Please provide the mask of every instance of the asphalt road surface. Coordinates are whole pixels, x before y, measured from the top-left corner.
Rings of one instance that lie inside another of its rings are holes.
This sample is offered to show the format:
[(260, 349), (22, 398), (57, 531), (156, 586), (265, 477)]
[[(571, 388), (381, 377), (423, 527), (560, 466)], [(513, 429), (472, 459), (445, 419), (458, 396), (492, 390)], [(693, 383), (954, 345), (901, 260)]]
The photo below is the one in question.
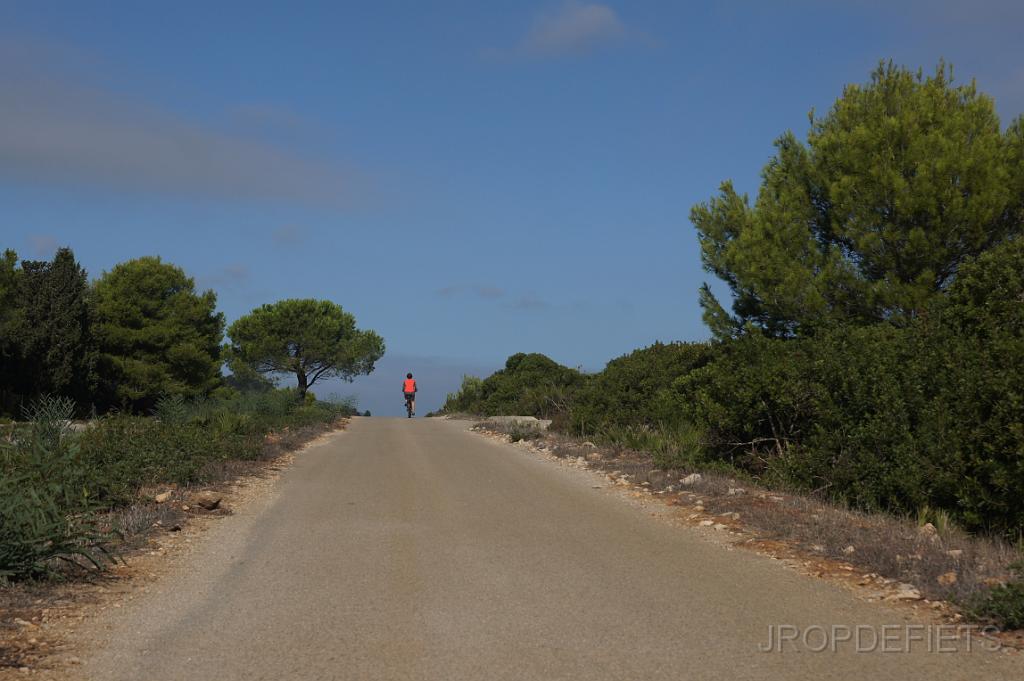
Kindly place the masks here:
[[(108, 619), (104, 640), (76, 673), (87, 679), (163, 680), (492, 679), (893, 679), (990, 680), (1024, 678), (1021, 657), (986, 651), (976, 642), (969, 652), (940, 652), (942, 630), (911, 628), (901, 612), (858, 600), (838, 587), (800, 575), (764, 557), (707, 540), (699, 531), (654, 518), (609, 489), (595, 489), (589, 473), (565, 468), (467, 431), (468, 423), (442, 420), (369, 418), (354, 420), (349, 429), (302, 453), (267, 498), (246, 506), (205, 533), (185, 569), (174, 571)], [(798, 641), (771, 646), (768, 633), (780, 629)]]

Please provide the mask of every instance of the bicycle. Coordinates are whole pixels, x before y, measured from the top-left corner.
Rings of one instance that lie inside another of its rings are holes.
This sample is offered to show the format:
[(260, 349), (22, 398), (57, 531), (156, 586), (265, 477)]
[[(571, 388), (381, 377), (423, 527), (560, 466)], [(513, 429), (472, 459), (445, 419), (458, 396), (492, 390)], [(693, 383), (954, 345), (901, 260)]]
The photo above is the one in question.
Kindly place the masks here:
[(405, 400), (405, 405), (407, 412), (407, 418), (412, 418), (413, 414), (413, 398), (408, 396), (407, 396)]

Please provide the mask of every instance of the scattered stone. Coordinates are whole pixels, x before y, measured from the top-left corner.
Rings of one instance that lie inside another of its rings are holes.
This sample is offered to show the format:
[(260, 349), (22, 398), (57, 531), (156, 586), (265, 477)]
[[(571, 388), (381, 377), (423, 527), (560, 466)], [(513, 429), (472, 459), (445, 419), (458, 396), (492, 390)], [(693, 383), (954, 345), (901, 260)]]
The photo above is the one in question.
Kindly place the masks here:
[(580, 445), (584, 447), (595, 448), (596, 450), (596, 446), (594, 443), (587, 441), (584, 442)]
[(778, 503), (784, 501), (784, 497), (772, 495), (772, 496), (767, 497), (772, 501)]
[(843, 549), (842, 553), (846, 555), (852, 555), (856, 550), (854, 546), (853, 545), (849, 545)]
[(704, 520), (699, 523), (701, 527), (710, 527), (715, 525), (714, 521), (710, 520)]
[(936, 577), (936, 581), (942, 586), (951, 586), (957, 583), (958, 579), (957, 573), (954, 571), (950, 571)]
[(703, 512), (705, 509), (704, 505), (698, 504), (694, 506), (694, 510), (698, 512)]
[(946, 551), (946, 555), (955, 559), (959, 560), (963, 555), (963, 550), (959, 549), (954, 549)]
[(578, 456), (575, 460), (578, 465), (582, 466), (586, 464), (586, 459), (582, 456)]
[(701, 481), (703, 477), (698, 473), (693, 473), (680, 480), (680, 484), (687, 486), (691, 486)]
[(154, 501), (159, 504), (165, 503), (171, 499), (172, 493), (171, 491), (165, 491), (165, 492), (158, 494), (154, 496)]
[(190, 510), (190, 506), (188, 505), (182, 505), (182, 507), (181, 507), (183, 511), (188, 511)]
[(812, 551), (819, 553), (824, 553), (825, 551), (825, 547), (819, 544), (815, 544), (810, 547)]
[(904, 583), (900, 583), (897, 587), (897, 591), (894, 593), (886, 597), (886, 600), (894, 601), (901, 600), (921, 600), (923, 595), (912, 585)]
[(624, 477), (621, 477), (617, 479), (616, 484), (620, 485), (621, 486), (626, 486), (630, 485), (630, 483), (628, 479)]
[(220, 505), (222, 500), (222, 496), (212, 491), (204, 491), (197, 494), (194, 498), (196, 504), (207, 510), (216, 510)]
[(931, 541), (937, 540), (938, 534), (936, 527), (931, 523), (926, 523), (919, 528), (918, 532), (920, 536)]
[(600, 461), (602, 458), (601, 454), (597, 452), (593, 452), (589, 454), (588, 454), (586, 458), (591, 461)]
[(727, 492), (728, 496), (740, 496), (746, 494), (746, 490), (743, 488), (729, 488)]

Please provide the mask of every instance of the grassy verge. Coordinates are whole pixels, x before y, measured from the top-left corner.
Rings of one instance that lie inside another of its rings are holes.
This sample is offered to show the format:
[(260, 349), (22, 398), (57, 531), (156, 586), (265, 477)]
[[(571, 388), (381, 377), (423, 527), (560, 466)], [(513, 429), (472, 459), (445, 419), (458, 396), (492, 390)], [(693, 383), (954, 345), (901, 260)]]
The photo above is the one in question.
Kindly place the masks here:
[(152, 503), (144, 491), (157, 486), (186, 487), (213, 483), (233, 476), (255, 463), (301, 445), (352, 411), (349, 406), (314, 402), (299, 405), (288, 391), (275, 391), (229, 400), (186, 403), (177, 399), (162, 402), (152, 418), (115, 414), (98, 419), (82, 432), (71, 431), (69, 418), (75, 405), (63, 399), (42, 400), (29, 415), (30, 426), (0, 444), (0, 585), (16, 581), (61, 576), (78, 570), (100, 568), (114, 560), (113, 549), (156, 524), (173, 525), (175, 510)]

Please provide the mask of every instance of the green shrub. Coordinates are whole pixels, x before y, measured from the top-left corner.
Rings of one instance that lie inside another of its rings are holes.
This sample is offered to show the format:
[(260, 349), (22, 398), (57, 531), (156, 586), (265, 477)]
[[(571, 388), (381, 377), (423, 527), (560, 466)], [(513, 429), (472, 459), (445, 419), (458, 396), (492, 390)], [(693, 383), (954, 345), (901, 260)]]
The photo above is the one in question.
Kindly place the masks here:
[(43, 398), (33, 406), (29, 416), (33, 421), (28, 436), (11, 445), (0, 447), (0, 581), (53, 573), (54, 561), (82, 559), (97, 565), (110, 557), (102, 546), (106, 537), (99, 532), (92, 515), (98, 506), (89, 485), (90, 476), (87, 466), (83, 464), (78, 447), (67, 427), (75, 406), (69, 399)]
[(972, 618), (983, 621), (988, 621), (1003, 629), (1009, 630), (1016, 629), (1024, 629), (1024, 563), (1017, 563), (1012, 568), (1016, 576), (1006, 583), (992, 588), (969, 605), (968, 611)]
[(508, 358), (504, 369), (500, 370), (478, 384), (474, 378), (465, 376), (462, 390), (450, 397), (442, 409), (445, 413), (466, 412), (487, 416), (500, 415), (520, 415), (547, 418), (565, 410), (575, 391), (585, 380), (584, 374), (558, 364), (546, 356), (536, 353), (529, 354), (519, 353)]
[(659, 427), (663, 424), (680, 424), (685, 418), (673, 386), (675, 380), (706, 364), (713, 357), (714, 347), (703, 343), (656, 343), (648, 347), (610, 361), (604, 370), (593, 376), (577, 391), (568, 414), (569, 427), (579, 435), (591, 435), (615, 427), (639, 426)]

